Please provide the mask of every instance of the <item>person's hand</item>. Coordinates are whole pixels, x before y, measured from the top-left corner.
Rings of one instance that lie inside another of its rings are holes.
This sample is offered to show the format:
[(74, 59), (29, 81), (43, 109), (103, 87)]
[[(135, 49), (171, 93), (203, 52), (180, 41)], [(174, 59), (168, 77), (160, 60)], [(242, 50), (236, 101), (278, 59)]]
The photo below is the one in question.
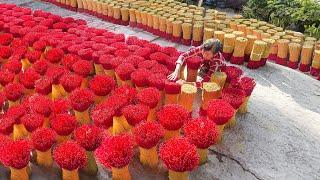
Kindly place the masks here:
[(175, 70), (175, 71), (171, 73), (171, 74), (167, 76), (167, 79), (171, 81), (174, 81), (179, 78), (179, 71)]
[(180, 72), (181, 64), (176, 64), (176, 68), (175, 68), (174, 72), (167, 76), (167, 79), (171, 81), (175, 81), (175, 80), (179, 79)]

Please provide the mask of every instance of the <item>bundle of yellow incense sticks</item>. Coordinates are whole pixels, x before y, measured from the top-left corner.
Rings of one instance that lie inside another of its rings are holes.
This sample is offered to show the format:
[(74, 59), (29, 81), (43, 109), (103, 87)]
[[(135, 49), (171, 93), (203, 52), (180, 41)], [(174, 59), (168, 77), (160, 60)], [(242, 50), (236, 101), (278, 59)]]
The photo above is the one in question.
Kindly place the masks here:
[(301, 45), (297, 43), (289, 43), (289, 58), (288, 67), (289, 67), (293, 69), (297, 69), (298, 67), (299, 60), (301, 51)]

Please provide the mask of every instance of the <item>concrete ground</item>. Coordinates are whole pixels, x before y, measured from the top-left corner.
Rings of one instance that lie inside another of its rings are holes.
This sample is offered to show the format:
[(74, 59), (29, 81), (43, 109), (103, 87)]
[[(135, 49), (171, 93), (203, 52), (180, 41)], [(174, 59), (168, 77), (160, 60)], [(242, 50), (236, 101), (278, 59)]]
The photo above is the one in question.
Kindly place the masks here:
[[(255, 78), (257, 85), (250, 99), (249, 108), (249, 112), (244, 115), (237, 116), (238, 123), (235, 128), (226, 130), (222, 144), (217, 145), (210, 149), (208, 162), (192, 172), (190, 179), (197, 180), (209, 180), (219, 179), (236, 180), (243, 179), (247, 180), (254, 179), (264, 180), (283, 179), (288, 179), (292, 180), (299, 179), (320, 179), (320, 82), (300, 72), (289, 69), (269, 62), (266, 66), (258, 70), (250, 70), (243, 67), (242, 68), (248, 76)], [(76, 13), (71, 11), (65, 10), (51, 4), (28, 0), (0, 0), (0, 2), (13, 3), (34, 9), (42, 9), (63, 16), (68, 16), (83, 19), (88, 21), (88, 25), (100, 28), (105, 28), (120, 33), (137, 36), (165, 46), (173, 46), (182, 51), (186, 51), (189, 47), (184, 46), (172, 43), (140, 30), (107, 23), (89, 15)], [(136, 156), (130, 166), (130, 170), (134, 179), (151, 179), (158, 180), (167, 179), (167, 175), (163, 167), (159, 168), (159, 172), (153, 172), (142, 167), (138, 162), (138, 160)], [(49, 180), (60, 179), (60, 171), (56, 168), (48, 170), (32, 165), (33, 171), (31, 176), (31, 180), (40, 180), (47, 179)], [(109, 172), (104, 170), (100, 167), (99, 175), (95, 178), (87, 177), (81, 174), (81, 179), (111, 179)], [(1, 166), (0, 169), (0, 179), (6, 179), (9, 173)]]

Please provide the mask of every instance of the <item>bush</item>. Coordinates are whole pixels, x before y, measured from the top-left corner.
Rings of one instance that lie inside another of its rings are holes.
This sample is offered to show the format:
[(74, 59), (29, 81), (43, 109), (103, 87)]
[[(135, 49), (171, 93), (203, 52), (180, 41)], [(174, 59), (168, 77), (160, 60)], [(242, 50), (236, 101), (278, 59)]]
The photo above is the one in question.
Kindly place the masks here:
[(294, 29), (303, 32), (305, 31), (305, 28), (315, 28), (319, 27), (320, 23), (320, 5), (317, 1), (313, 0), (249, 0), (243, 10), (244, 17), (249, 18), (254, 18), (269, 22), (280, 27), (292, 29), (294, 26)]

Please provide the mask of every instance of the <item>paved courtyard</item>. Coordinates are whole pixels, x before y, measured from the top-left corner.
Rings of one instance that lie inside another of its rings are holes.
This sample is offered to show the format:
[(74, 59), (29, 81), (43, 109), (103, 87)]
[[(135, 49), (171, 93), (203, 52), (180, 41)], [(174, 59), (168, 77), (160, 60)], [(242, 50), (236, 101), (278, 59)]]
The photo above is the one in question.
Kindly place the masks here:
[[(208, 162), (191, 173), (191, 180), (209, 180), (219, 179), (236, 180), (243, 179), (247, 180), (254, 179), (264, 180), (283, 179), (288, 179), (292, 180), (297, 179), (320, 179), (320, 82), (300, 72), (289, 69), (269, 62), (266, 66), (258, 70), (250, 70), (242, 67), (246, 74), (256, 79), (257, 85), (251, 97), (249, 105), (249, 113), (237, 117), (238, 123), (235, 128), (226, 130), (222, 144), (216, 146), (210, 149)], [(41, 9), (66, 17), (70, 17), (87, 20), (89, 26), (107, 29), (119, 33), (123, 33), (127, 35), (133, 35), (159, 44), (165, 46), (173, 46), (177, 48), (181, 51), (186, 51), (189, 47), (172, 43), (139, 29), (134, 29), (105, 22), (92, 16), (62, 9), (52, 4), (29, 0), (0, 0), (0, 3), (13, 3), (34, 9)], [(129, 167), (134, 179), (155, 179), (153, 180), (167, 179), (167, 176), (162, 167), (158, 172), (152, 172), (144, 168), (138, 163), (137, 156)], [(32, 165), (33, 171), (31, 176), (31, 180), (36, 179), (59, 179), (59, 172), (58, 168), (46, 170)], [(81, 174), (81, 179), (111, 179), (109, 174), (101, 168), (99, 175), (95, 178), (87, 177)], [(3, 174), (9, 174), (0, 166), (1, 179), (5, 179)]]

